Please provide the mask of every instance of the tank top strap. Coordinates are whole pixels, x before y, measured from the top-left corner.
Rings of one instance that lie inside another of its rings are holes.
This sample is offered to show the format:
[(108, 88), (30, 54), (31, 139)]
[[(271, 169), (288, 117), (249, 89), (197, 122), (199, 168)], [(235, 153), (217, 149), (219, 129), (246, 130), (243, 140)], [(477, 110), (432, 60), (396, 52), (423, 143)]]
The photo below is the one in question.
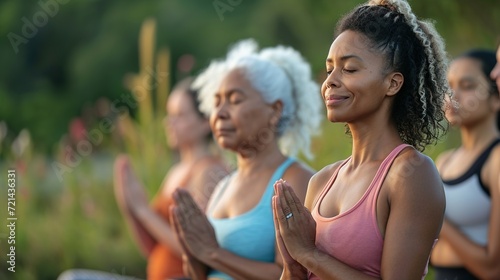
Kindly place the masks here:
[(320, 194), (313, 203), (313, 211), (318, 211), (316, 207), (320, 204), (318, 203), (323, 200), (323, 198), (329, 190), (333, 184), (336, 178), (339, 171), (351, 158), (351, 156), (350, 156), (342, 162), (341, 163), (335, 170), (323, 189), (322, 190), (320, 193)]
[(499, 138), (497, 139), (496, 139), (482, 152), (473, 165), (471, 169), (479, 171), (483, 168), (482, 167), (489, 157), (489, 156), (491, 152), (495, 147), (496, 145), (500, 143), (500, 138)]
[[(284, 162), (280, 164), (271, 177), (266, 187), (266, 189), (259, 202), (258, 206), (263, 203), (265, 203), (271, 199), (274, 193), (274, 188), (273, 186), (276, 181), (280, 179), (291, 164), (295, 162), (294, 158), (288, 157)], [(230, 181), (237, 171), (236, 171), (222, 179), (213, 194), (213, 200), (210, 204), (208, 209), (206, 213), (210, 213), (211, 214), (213, 206), (215, 206), (220, 199), (223, 194), (228, 186)]]
[(488, 159), (491, 152), (495, 147), (496, 145), (500, 144), (500, 138), (497, 138), (492, 142), (478, 158), (470, 170), (474, 170), (477, 175), (481, 189), (489, 196), (487, 197), (491, 197), (491, 194), (489, 188), (487, 188), (485, 184), (481, 178), (481, 173), (480, 175), (483, 166), (486, 162)]
[(371, 192), (372, 198), (372, 202), (376, 203), (376, 200), (378, 196), (379, 191), (390, 168), (392, 164), (395, 159), (401, 152), (401, 151), (407, 147), (411, 147), (411, 145), (405, 144), (401, 144), (394, 148), (391, 152), (384, 160), (377, 171), (372, 183), (372, 186), (371, 186), (374, 190), (374, 192)]
[(211, 214), (212, 211), (214, 206), (217, 205), (217, 204), (225, 190), (229, 184), (230, 181), (236, 172), (235, 170), (234, 172), (221, 179), (217, 185), (212, 195), (211, 201), (209, 203), (206, 210), (206, 214)]
[[(500, 138), (496, 138), (498, 139), (493, 140), (491, 144), (480, 154), (472, 164), (468, 170), (457, 178), (449, 180), (442, 180), (446, 185), (450, 186), (459, 184), (463, 182), (472, 176), (477, 175), (479, 180), (479, 184), (482, 190), (490, 197), (491, 197), (490, 191), (485, 185), (481, 179), (481, 171), (483, 166), (488, 159), (491, 152), (495, 147), (496, 145), (500, 144)], [(444, 167), (448, 161), (449, 163), (454, 155), (453, 153), (445, 162)]]

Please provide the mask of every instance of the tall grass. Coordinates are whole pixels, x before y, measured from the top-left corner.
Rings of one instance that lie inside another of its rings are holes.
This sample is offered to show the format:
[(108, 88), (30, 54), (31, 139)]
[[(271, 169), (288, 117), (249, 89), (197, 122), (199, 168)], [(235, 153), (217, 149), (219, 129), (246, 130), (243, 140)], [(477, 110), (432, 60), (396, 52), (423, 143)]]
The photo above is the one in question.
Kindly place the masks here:
[[(64, 270), (74, 268), (83, 268), (92, 269), (144, 278), (146, 261), (140, 254), (128, 233), (114, 198), (112, 176), (114, 159), (117, 153), (127, 153), (131, 159), (150, 196), (156, 192), (171, 162), (171, 157), (166, 146), (162, 121), (165, 114), (164, 110), (169, 88), (169, 52), (166, 48), (155, 53), (155, 20), (149, 19), (144, 22), (139, 37), (139, 73), (126, 75), (125, 82), (136, 102), (136, 119), (126, 112), (122, 112), (112, 121), (119, 138), (117, 146), (94, 147), (94, 153), (81, 157), (81, 161), (62, 176), (60, 181), (51, 164), (65, 157), (63, 153), (50, 157), (33, 155), (31, 141), (28, 134), (29, 145), (21, 153), (13, 151), (0, 166), (1, 174), (7, 174), (6, 169), (11, 168), (17, 169), (17, 202), (16, 215), (18, 219), (16, 231), (16, 273), (7, 270), (6, 256), (8, 248), (6, 226), (0, 228), (0, 244), (1, 248), (0, 279), (28, 280), (42, 279), (53, 280)], [(6, 203), (1, 202), (0, 219), (6, 221)], [(2, 200), (7, 192), (3, 182), (0, 190)]]
[(122, 114), (118, 119), (118, 127), (124, 141), (125, 150), (131, 159), (151, 197), (163, 180), (166, 168), (170, 165), (171, 158), (166, 145), (163, 124), (167, 96), (170, 89), (170, 57), (168, 49), (161, 49), (156, 55), (155, 50), (155, 40), (156, 24), (154, 19), (147, 19), (143, 24), (139, 37), (139, 73), (125, 76), (125, 85), (132, 93), (137, 105), (137, 120), (132, 120), (129, 114)]

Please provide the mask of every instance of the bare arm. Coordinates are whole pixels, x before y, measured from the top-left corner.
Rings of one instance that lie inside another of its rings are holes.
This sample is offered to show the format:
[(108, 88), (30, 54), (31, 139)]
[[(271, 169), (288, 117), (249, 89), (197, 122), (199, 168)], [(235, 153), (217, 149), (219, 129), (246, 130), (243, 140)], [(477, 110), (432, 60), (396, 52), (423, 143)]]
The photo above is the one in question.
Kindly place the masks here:
[(202, 261), (212, 268), (225, 273), (236, 279), (247, 280), (254, 280), (279, 279), (282, 269), (277, 263), (273, 263), (261, 262), (247, 259), (234, 254), (220, 247), (211, 251), (209, 255), (202, 257)]
[(124, 178), (125, 174), (123, 173), (125, 164), (128, 164), (128, 159), (124, 156), (119, 156), (115, 162), (114, 169), (114, 190), (116, 201), (121, 212), (125, 219), (126, 223), (130, 229), (135, 240), (144, 256), (148, 256), (150, 254), (156, 243), (156, 241), (142, 225), (137, 218), (133, 215), (129, 206), (125, 198), (124, 187)]
[(490, 188), (491, 199), (492, 205), (489, 225), (488, 242), (484, 247), (473, 242), (456, 228), (454, 225), (449, 222), (445, 221), (441, 234), (453, 247), (453, 249), (463, 262), (465, 267), (481, 279), (500, 279), (500, 187), (500, 175), (498, 171), (500, 170), (500, 147), (497, 147), (492, 153), (485, 167), (490, 172), (486, 172), (487, 176), (484, 181)]
[(123, 216), (133, 235), (135, 240), (144, 256), (148, 257), (153, 249), (157, 242), (142, 225), (137, 218), (136, 218), (131, 214), (129, 208), (121, 210)]
[(431, 159), (413, 150), (406, 150), (395, 161), (387, 179), (389, 189), (388, 200), (390, 211), (386, 226), (382, 260), (381, 274), (383, 279), (421, 279), (427, 264), (432, 247), (439, 233), (444, 216), (445, 202), (444, 192), (441, 180)]
[(149, 233), (157, 242), (162, 244), (167, 247), (178, 256), (181, 257), (182, 251), (180, 246), (176, 238), (175, 233), (169, 224), (165, 220), (164, 218), (155, 212), (148, 206), (144, 206), (133, 209), (133, 215), (137, 218), (139, 226)]
[[(223, 178), (227, 176), (229, 172), (226, 167), (225, 167), (220, 164), (213, 164), (213, 162), (208, 162), (204, 172), (194, 174), (193, 182), (189, 187), (190, 194), (192, 195), (193, 199), (202, 211), (205, 212), (208, 202), (216, 187)], [(201, 262), (189, 252), (186, 245), (182, 243), (183, 239), (180, 241), (183, 251), (183, 265), (185, 274), (190, 276), (194, 280), (205, 280), (208, 269), (207, 265)], [(176, 235), (179, 236), (179, 229), (176, 227)]]
[[(175, 232), (171, 226), (166, 222), (164, 218), (154, 211), (148, 206), (148, 205), (142, 204), (134, 208), (133, 211), (140, 223), (157, 241), (167, 246), (180, 257), (183, 254)], [(187, 188), (189, 192), (193, 193), (196, 198), (196, 202), (200, 208), (205, 208), (210, 197), (215, 185), (227, 174), (224, 168), (218, 164), (214, 164), (210, 165), (205, 163), (204, 164), (196, 167), (196, 172), (193, 172), (191, 180), (189, 180)]]
[[(130, 163), (126, 157), (122, 157), (117, 160), (115, 171), (117, 175), (117, 182), (116, 186), (120, 186), (119, 193), (122, 198), (122, 206), (130, 225), (139, 245), (147, 256), (152, 249), (154, 245), (158, 242), (170, 248), (176, 254), (180, 257), (182, 255), (182, 251), (174, 231), (167, 221), (148, 204), (144, 190), (131, 168)], [(213, 189), (212, 185), (216, 184), (219, 177), (224, 175), (222, 166), (218, 164), (209, 165), (205, 164), (201, 166), (197, 166), (197, 171), (188, 182), (188, 189), (204, 194), (198, 200), (200, 204), (204, 207)], [(168, 180), (169, 176), (168, 174), (164, 181)], [(162, 195), (161, 190), (158, 195)]]

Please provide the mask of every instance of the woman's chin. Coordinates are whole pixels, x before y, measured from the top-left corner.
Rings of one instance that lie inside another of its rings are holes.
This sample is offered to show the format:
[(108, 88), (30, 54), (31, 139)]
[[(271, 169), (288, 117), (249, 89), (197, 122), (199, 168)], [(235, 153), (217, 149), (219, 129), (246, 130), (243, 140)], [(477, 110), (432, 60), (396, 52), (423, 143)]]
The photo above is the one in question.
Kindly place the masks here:
[(179, 145), (178, 146), (178, 141), (173, 139), (168, 139), (167, 141), (167, 145), (170, 149), (174, 150), (178, 149)]

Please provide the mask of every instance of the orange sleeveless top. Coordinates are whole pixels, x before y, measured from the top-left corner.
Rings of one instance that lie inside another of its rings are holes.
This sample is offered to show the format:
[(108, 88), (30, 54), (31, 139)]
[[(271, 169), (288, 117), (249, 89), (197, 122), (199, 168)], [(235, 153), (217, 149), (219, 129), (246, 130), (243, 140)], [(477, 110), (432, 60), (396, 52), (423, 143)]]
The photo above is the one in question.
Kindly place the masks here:
[[(181, 256), (177, 256), (175, 252), (165, 245), (157, 242), (148, 257), (147, 268), (147, 280), (163, 280), (171, 278), (178, 278), (185, 277), (182, 266), (182, 260)], [(171, 196), (159, 195), (152, 201), (152, 208), (157, 213), (170, 225), (170, 206), (174, 204), (174, 200)], [(186, 188), (188, 183), (192, 176), (193, 171), (198, 167), (207, 164), (222, 164), (220, 159), (215, 157), (207, 157), (200, 160), (193, 165), (185, 177), (181, 182), (179, 188)]]
[[(181, 257), (176, 255), (170, 248), (160, 243), (156, 243), (148, 257), (147, 268), (147, 280), (163, 280), (176, 277), (183, 277), (184, 275), (182, 267), (182, 261)], [(170, 225), (169, 219), (170, 213), (170, 206), (174, 203), (171, 196), (160, 195), (157, 196), (152, 205), (153, 209)], [(184, 188), (186, 184), (184, 184), (179, 187)]]

